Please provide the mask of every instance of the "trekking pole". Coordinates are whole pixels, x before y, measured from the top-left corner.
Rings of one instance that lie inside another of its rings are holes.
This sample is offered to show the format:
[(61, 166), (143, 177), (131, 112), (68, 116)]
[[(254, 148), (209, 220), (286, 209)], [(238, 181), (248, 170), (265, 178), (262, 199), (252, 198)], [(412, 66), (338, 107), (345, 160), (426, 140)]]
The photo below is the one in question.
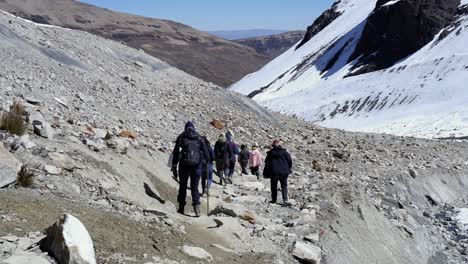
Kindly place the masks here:
[(210, 208), (209, 204), (210, 192), (210, 187), (209, 182), (210, 184), (209, 177), (209, 173), (210, 175), (209, 168), (209, 164), (207, 164), (207, 175), (206, 175), (207, 177), (206, 182), (207, 198), (207, 216), (209, 216)]

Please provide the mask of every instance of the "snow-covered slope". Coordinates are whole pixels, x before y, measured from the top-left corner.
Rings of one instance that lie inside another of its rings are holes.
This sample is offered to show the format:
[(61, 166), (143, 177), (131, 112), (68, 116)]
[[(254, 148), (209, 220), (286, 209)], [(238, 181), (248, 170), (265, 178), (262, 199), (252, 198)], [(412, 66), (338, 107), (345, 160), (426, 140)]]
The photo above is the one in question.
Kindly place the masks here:
[[(355, 65), (355, 61), (348, 62), (361, 36), (368, 16), (374, 10), (377, 0), (348, 0), (339, 2), (336, 9), (342, 14), (299, 49), (294, 47), (257, 72), (247, 76), (229, 89), (251, 96), (265, 107), (302, 118), (328, 127), (339, 128), (356, 131), (380, 132), (411, 136), (428, 137), (468, 136), (468, 92), (465, 88), (468, 82), (468, 17), (465, 6), (468, 0), (462, 0), (455, 22), (436, 36), (433, 41), (415, 53), (384, 70), (351, 77), (346, 77)], [(394, 4), (398, 1), (390, 1), (384, 5)]]

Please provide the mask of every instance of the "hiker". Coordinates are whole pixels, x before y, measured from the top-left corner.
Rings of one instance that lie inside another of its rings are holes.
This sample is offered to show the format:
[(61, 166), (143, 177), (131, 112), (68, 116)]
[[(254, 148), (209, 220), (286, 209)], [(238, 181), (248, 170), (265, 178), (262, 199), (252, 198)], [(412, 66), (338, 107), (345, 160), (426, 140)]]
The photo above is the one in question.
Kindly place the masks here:
[(203, 157), (202, 162), (202, 197), (203, 197), (207, 194), (207, 190), (211, 187), (212, 182), (213, 168), (213, 163), (215, 160), (215, 154), (210, 142), (207, 137), (202, 137), (203, 140), (207, 149), (209, 155), (205, 157)]
[(226, 182), (226, 178), (229, 173), (229, 156), (228, 149), (226, 141), (226, 138), (224, 134), (220, 134), (214, 148), (215, 158), (216, 167), (217, 175), (220, 179), (220, 184), (225, 186)]
[(241, 145), (241, 149), (240, 153), (238, 157), (238, 161), (241, 167), (241, 173), (245, 175), (248, 175), (247, 168), (249, 161), (250, 157), (250, 153), (246, 145)]
[(258, 176), (257, 177), (257, 179), (260, 180), (260, 167), (262, 164), (263, 157), (259, 149), (258, 148), (258, 144), (256, 143), (254, 143), (252, 147), (252, 151), (250, 152), (249, 165), (250, 170), (252, 175)]
[[(184, 208), (186, 204), (187, 186), (189, 178), (194, 212), (198, 218), (200, 215), (200, 202), (199, 183), (202, 171), (202, 158), (210, 156), (204, 142), (201, 137), (196, 131), (193, 123), (189, 121), (185, 125), (184, 132), (178, 136), (176, 142), (173, 154), (172, 170), (175, 178), (179, 177), (179, 191), (177, 200), (179, 204), (178, 213), (184, 214)], [(178, 166), (178, 174), (177, 171), (177, 164)]]
[(236, 159), (236, 155), (240, 153), (237, 145), (233, 140), (233, 135), (231, 131), (227, 131), (225, 136), (226, 136), (227, 149), (229, 157), (229, 162), (228, 171), (227, 175), (226, 180), (228, 183), (232, 184), (232, 178), (234, 174), (235, 170)]
[(279, 140), (275, 139), (272, 143), (272, 147), (270, 151), (267, 152), (267, 156), (265, 162), (265, 167), (263, 172), (264, 178), (270, 178), (271, 186), (271, 191), (272, 199), (269, 203), (276, 203), (277, 201), (278, 181), (280, 181), (283, 201), (284, 205), (290, 205), (288, 198), (287, 181), (289, 176), (292, 172), (292, 160), (290, 155), (285, 149), (281, 147)]

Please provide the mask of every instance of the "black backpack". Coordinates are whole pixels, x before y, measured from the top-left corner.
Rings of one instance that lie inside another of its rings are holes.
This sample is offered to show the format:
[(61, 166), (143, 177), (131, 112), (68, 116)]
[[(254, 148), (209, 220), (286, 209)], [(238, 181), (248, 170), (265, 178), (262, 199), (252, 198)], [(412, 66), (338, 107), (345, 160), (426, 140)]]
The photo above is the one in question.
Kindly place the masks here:
[(182, 160), (184, 165), (187, 166), (195, 166), (199, 164), (200, 164), (201, 160), (200, 145), (200, 139), (198, 138), (190, 139), (192, 138), (184, 138), (182, 146)]

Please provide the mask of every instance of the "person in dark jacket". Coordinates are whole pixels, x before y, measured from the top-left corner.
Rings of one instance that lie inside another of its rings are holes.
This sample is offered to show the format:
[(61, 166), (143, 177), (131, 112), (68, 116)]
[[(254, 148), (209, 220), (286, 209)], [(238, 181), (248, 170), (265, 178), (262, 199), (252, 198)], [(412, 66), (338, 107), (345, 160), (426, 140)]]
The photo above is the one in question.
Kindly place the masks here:
[(218, 138), (217, 143), (216, 141), (214, 149), (215, 157), (216, 169), (217, 175), (220, 179), (220, 184), (225, 186), (226, 182), (226, 178), (229, 173), (229, 157), (228, 148), (225, 135), (221, 134)]
[(231, 131), (227, 131), (229, 132), (226, 132), (227, 149), (229, 157), (229, 162), (228, 171), (227, 175), (226, 180), (228, 183), (232, 184), (232, 178), (234, 174), (235, 170), (236, 158), (236, 156), (240, 154), (238, 146), (233, 140), (233, 135)]
[(203, 137), (203, 140), (207, 149), (209, 155), (203, 158), (202, 163), (202, 196), (205, 196), (207, 192), (207, 187), (208, 189), (210, 188), (212, 183), (213, 167), (213, 163), (215, 160), (215, 156), (213, 148), (212, 149), (211, 144), (207, 137)]
[(267, 156), (265, 162), (265, 167), (263, 172), (264, 178), (270, 178), (271, 186), (271, 191), (272, 199), (270, 203), (277, 203), (278, 180), (281, 185), (282, 195), (283, 201), (285, 205), (290, 205), (288, 198), (288, 192), (287, 188), (288, 184), (288, 178), (292, 171), (292, 160), (290, 155), (285, 149), (281, 147), (279, 140), (274, 140), (272, 144), (272, 149), (267, 152)]
[(178, 136), (173, 152), (172, 170), (176, 179), (177, 177), (177, 167), (178, 165), (179, 188), (178, 198), (177, 198), (179, 205), (178, 213), (184, 214), (184, 208), (186, 204), (187, 186), (188, 181), (190, 178), (190, 185), (195, 216), (200, 217), (200, 202), (199, 183), (202, 171), (202, 158), (210, 156), (204, 142), (201, 137), (196, 131), (193, 123), (187, 122), (183, 133)]
[(246, 145), (241, 145), (241, 150), (238, 159), (240, 165), (242, 170), (241, 173), (245, 175), (248, 175), (247, 168), (249, 162), (250, 156), (250, 151), (248, 150)]

